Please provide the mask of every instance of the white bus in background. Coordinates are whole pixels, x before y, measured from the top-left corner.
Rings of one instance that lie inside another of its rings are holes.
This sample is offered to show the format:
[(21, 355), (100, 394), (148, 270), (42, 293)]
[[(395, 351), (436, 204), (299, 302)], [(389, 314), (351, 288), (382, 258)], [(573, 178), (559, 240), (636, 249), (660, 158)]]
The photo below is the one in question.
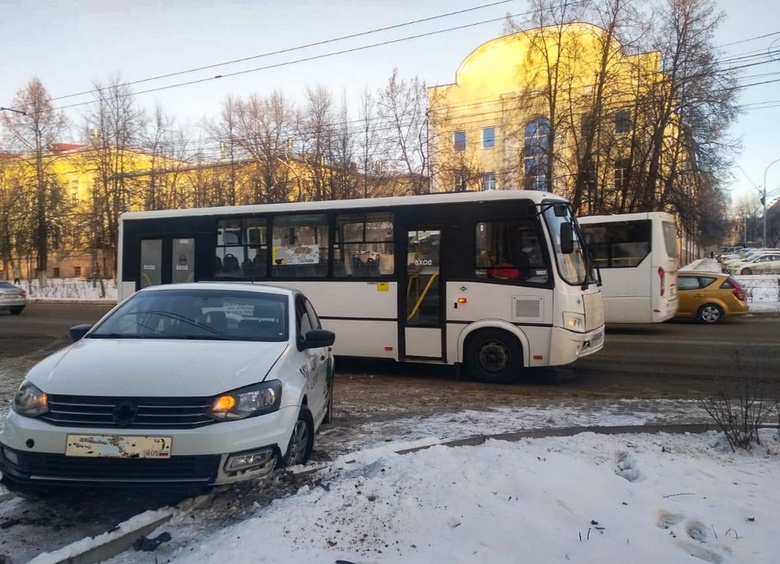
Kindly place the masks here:
[(521, 377), (523, 368), (565, 365), (603, 348), (604, 326), (602, 297), (592, 265), (588, 265), (581, 232), (565, 199), (540, 191), (488, 191), (356, 200), (310, 202), (126, 213), (120, 219), (119, 296), (123, 298), (148, 285), (209, 280), (277, 284), (296, 288), (307, 293), (325, 328), (337, 333), (334, 351), (337, 355), (462, 365), (473, 377), (485, 381), (509, 382)]
[(584, 233), (590, 253), (601, 274), (606, 323), (659, 323), (674, 317), (678, 308), (677, 275), (679, 256), (674, 216), (665, 212), (636, 213), (577, 217)]

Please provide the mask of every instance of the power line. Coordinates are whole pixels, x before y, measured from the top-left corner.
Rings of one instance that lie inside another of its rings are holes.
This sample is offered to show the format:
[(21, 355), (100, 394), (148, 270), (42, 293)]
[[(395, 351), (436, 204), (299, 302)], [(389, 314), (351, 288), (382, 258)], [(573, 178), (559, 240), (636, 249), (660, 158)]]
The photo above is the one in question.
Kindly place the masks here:
[[(173, 84), (126, 94), (121, 97), (129, 97), (202, 83), (208, 82), (224, 78), (236, 76), (293, 65), (350, 53), (358, 52), (378, 47), (391, 45), (407, 41), (475, 27), (504, 20), (508, 17), (517, 17), (525, 14), (512, 14), (507, 16), (474, 22), (467, 24), (386, 41), (311, 56), (284, 62), (267, 65), (220, 75)], [(94, 104), (96, 100), (77, 103), (54, 108), (58, 111), (70, 108)]]
[(777, 35), (780, 35), (780, 31), (776, 31), (770, 33), (745, 39), (732, 42), (720, 45), (715, 48), (721, 48), (730, 46), (744, 43)]
[[(332, 38), (297, 46), (235, 59), (222, 62), (173, 72), (127, 82), (115, 86), (117, 87), (125, 87), (198, 72), (249, 61), (293, 52), (379, 33), (453, 16), (472, 12), (514, 2), (518, 0), (499, 0), (494, 2), (473, 7), (392, 25)], [(76, 93), (57, 97), (50, 99), (54, 101), (101, 92), (107, 88), (96, 88)]]

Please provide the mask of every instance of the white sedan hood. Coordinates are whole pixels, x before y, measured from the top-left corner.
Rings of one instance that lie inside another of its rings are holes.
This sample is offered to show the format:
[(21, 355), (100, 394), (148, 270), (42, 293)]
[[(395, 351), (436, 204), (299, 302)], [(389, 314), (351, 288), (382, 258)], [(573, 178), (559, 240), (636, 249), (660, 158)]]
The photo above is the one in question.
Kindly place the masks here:
[(27, 376), (29, 380), (47, 394), (106, 396), (135, 396), (158, 397), (183, 396), (211, 396), (262, 381), (287, 347), (287, 342), (209, 341), (201, 340), (100, 339), (86, 338), (50, 356), (34, 367)]

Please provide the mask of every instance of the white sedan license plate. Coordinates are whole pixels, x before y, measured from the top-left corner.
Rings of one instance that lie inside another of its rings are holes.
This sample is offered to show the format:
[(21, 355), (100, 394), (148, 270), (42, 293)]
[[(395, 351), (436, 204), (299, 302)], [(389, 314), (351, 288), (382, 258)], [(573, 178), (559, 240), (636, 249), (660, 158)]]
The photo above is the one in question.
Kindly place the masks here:
[(172, 441), (170, 437), (127, 436), (67, 435), (66, 456), (81, 457), (137, 458), (164, 459), (170, 458), (171, 446)]

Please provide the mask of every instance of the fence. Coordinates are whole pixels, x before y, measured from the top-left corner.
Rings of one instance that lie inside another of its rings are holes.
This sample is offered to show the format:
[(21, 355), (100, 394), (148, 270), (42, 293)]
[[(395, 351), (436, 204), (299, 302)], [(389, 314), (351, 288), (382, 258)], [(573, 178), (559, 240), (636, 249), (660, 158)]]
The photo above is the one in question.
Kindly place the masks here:
[(777, 304), (780, 300), (780, 275), (748, 275), (743, 276), (733, 276), (745, 290), (749, 304), (759, 306), (763, 304)]

